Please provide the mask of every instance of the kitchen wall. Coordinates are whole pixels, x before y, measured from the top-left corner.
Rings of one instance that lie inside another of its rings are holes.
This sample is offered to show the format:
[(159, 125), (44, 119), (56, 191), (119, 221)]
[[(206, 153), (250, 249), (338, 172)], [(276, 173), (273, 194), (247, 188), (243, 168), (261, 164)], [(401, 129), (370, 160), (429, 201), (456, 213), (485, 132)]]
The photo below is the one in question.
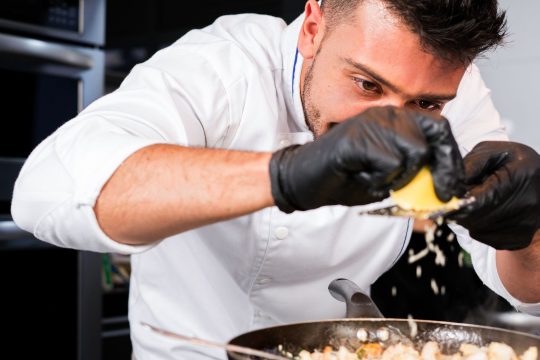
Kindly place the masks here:
[(540, 152), (540, 110), (538, 105), (540, 101), (540, 24), (539, 18), (540, 10), (540, 0), (499, 0), (501, 7), (507, 10), (509, 35), (510, 42), (506, 45), (489, 54), (487, 58), (478, 62), (486, 83), (492, 90), (492, 97), (506, 125), (511, 139), (517, 141), (525, 143)]

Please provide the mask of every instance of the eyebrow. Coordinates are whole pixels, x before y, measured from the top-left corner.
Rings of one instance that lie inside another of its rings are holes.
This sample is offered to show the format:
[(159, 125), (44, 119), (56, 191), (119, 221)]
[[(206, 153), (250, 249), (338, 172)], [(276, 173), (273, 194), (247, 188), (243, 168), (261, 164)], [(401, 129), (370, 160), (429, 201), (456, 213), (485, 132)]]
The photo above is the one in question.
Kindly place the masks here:
[[(365, 73), (376, 81), (392, 90), (393, 91), (400, 94), (406, 94), (406, 92), (401, 89), (387, 80), (376, 72), (365, 65), (357, 62), (349, 58), (344, 58), (343, 60), (350, 65), (359, 70)], [(415, 97), (417, 98), (430, 101), (448, 101), (453, 99), (456, 97), (456, 93), (448, 94), (442, 94), (426, 93)]]

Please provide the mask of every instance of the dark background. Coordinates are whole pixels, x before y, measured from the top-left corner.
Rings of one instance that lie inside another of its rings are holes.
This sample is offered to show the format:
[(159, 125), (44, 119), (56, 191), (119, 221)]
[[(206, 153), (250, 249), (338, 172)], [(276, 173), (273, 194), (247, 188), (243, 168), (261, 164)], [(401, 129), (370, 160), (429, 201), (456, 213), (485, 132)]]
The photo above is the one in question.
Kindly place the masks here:
[[(491, 313), (512, 310), (510, 305), (484, 285), (475, 273), (469, 256), (459, 245), (454, 236), (449, 237), (451, 230), (446, 226), (438, 226), (434, 242), (444, 254), (446, 261), (444, 265), (436, 264), (433, 252), (413, 263), (409, 263), (409, 253), (419, 254), (427, 246), (424, 233), (418, 232), (413, 232), (409, 245), (403, 255), (395, 265), (378, 279), (372, 287), (372, 298), (386, 317), (397, 318), (404, 318), (411, 316), (416, 319), (424, 319), (494, 325)], [(417, 267), (421, 267), (421, 275), (417, 276)], [(432, 287), (432, 279), (437, 286), (435, 291)]]
[(145, 60), (158, 50), (171, 44), (188, 31), (192, 29), (204, 27), (211, 24), (218, 16), (243, 13), (253, 13), (264, 14), (281, 17), (288, 23), (292, 21), (303, 12), (306, 0), (238, 0), (234, 1), (212, 0), (183, 1), (177, 0), (108, 0), (107, 5), (106, 38), (107, 63), (106, 82), (106, 92), (114, 90), (129, 71), (134, 65)]

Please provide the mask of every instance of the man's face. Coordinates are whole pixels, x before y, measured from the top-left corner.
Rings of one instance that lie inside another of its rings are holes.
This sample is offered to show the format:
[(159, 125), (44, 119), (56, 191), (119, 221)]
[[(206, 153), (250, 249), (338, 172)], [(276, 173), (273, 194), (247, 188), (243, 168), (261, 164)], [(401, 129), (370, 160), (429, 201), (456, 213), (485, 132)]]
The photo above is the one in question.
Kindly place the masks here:
[(385, 8), (380, 0), (364, 0), (355, 11), (355, 17), (337, 25), (329, 32), (325, 29), (325, 21), (316, 2), (310, 0), (306, 7), (306, 17), (299, 37), (299, 49), (304, 58), (301, 77), (301, 94), (307, 122), (315, 137), (319, 137), (333, 125), (359, 113), (370, 107), (390, 105), (439, 114), (445, 104), (454, 97), (466, 67), (462, 65), (451, 64), (427, 52), (421, 47), (418, 36), (410, 31), (402, 24)]

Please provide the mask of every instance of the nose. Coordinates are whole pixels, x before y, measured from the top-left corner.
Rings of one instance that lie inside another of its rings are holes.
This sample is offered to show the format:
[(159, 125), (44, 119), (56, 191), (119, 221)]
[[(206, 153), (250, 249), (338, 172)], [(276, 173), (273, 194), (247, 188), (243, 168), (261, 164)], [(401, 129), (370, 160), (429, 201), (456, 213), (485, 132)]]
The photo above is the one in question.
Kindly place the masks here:
[(397, 96), (395, 97), (386, 97), (380, 100), (377, 105), (380, 106), (391, 106), (399, 108), (405, 107), (406, 105), (406, 101)]

